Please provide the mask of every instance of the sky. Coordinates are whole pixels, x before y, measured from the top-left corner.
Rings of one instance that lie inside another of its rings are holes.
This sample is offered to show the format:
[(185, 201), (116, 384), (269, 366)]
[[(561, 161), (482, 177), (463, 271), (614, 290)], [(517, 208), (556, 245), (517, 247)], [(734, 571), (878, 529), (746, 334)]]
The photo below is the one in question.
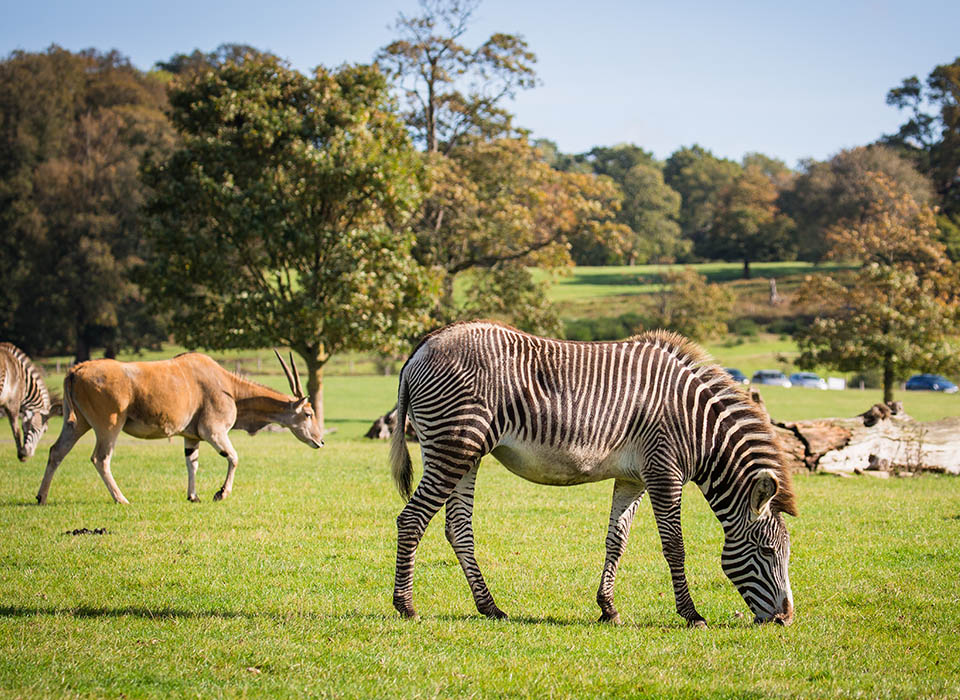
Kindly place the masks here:
[[(934, 67), (960, 58), (960, 0), (867, 0), (745, 1), (482, 0), (463, 42), (476, 47), (494, 32), (521, 34), (537, 57), (538, 88), (522, 92), (506, 107), (534, 137), (553, 140), (564, 153), (582, 153), (596, 146), (634, 143), (664, 160), (678, 148), (698, 144), (719, 156), (740, 160), (745, 153), (760, 152), (795, 166), (802, 159), (825, 160), (842, 149), (866, 144), (895, 131), (908, 116), (885, 104), (886, 92), (912, 75), (924, 79)], [(399, 14), (418, 15), (418, 0), (191, 0), (146, 3), (141, 0), (1, 0), (0, 56), (15, 50), (41, 51), (54, 44), (73, 51), (91, 47), (103, 51), (116, 49), (143, 70), (180, 52), (211, 51), (223, 43), (247, 44), (276, 54), (301, 71), (372, 61), (375, 52), (396, 36), (393, 26)]]

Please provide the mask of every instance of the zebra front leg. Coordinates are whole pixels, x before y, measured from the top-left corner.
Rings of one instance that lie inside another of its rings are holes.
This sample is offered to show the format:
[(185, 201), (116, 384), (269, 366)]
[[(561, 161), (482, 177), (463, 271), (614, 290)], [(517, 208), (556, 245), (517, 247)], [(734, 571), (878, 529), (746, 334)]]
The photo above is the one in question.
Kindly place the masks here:
[(681, 524), (681, 508), (682, 484), (678, 481), (668, 483), (648, 484), (650, 499), (662, 545), (662, 550), (670, 571), (675, 597), (677, 611), (687, 622), (688, 627), (706, 627), (706, 621), (697, 611), (690, 594), (685, 573), (685, 552)]
[(472, 525), (475, 481), (479, 465), (478, 461), (459, 482), (446, 502), (445, 523), (445, 534), (454, 551), (467, 579), (478, 611), (485, 616), (496, 619), (504, 619), (508, 616), (496, 605), (485, 582), (474, 555), (474, 535)]
[(417, 547), (430, 521), (450, 496), (456, 486), (470, 468), (469, 466), (458, 467), (453, 465), (439, 466), (425, 456), (423, 476), (412, 496), (397, 518), (398, 538), (394, 596), (393, 601), (394, 606), (403, 617), (415, 619), (418, 617), (412, 602), (413, 571)]
[(597, 601), (602, 613), (598, 621), (620, 624), (620, 617), (613, 603), (613, 592), (616, 575), (620, 560), (625, 550), (628, 537), (635, 514), (639, 506), (645, 487), (642, 483), (626, 482), (619, 479), (615, 481), (606, 543), (606, 555), (597, 595)]
[(199, 441), (187, 438), (184, 438), (184, 450), (188, 479), (188, 501), (193, 502), (199, 502), (199, 498), (196, 491), (196, 475), (198, 467)]
[(4, 405), (3, 409), (9, 420), (13, 434), (18, 458), (22, 462), (26, 460), (26, 456), (23, 450), (23, 441), (20, 426), (19, 415), (18, 411), (10, 409)]

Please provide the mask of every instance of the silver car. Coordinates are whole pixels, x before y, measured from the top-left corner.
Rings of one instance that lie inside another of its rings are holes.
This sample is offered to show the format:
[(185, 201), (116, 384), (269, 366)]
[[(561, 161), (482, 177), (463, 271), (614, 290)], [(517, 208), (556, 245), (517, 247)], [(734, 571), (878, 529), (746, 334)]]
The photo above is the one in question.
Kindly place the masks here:
[(760, 370), (755, 372), (751, 380), (752, 383), (787, 387), (791, 387), (791, 382), (780, 370)]
[(828, 386), (826, 380), (814, 373), (810, 372), (798, 372), (790, 375), (789, 380), (792, 386), (796, 386), (808, 388), (814, 388), (823, 390), (827, 390)]

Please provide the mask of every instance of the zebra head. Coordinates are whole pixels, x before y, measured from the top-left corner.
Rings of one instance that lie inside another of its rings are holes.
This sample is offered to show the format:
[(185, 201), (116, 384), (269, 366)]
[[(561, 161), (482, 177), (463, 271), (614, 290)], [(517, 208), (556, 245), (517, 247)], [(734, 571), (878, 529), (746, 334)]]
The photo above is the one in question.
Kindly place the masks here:
[(37, 410), (26, 408), (21, 415), (21, 423), (23, 427), (23, 440), (22, 445), (18, 446), (18, 459), (22, 462), (33, 456), (39, 441), (48, 427), (48, 421), (49, 415)]
[(779, 488), (778, 477), (772, 469), (762, 469), (753, 478), (747, 493), (748, 504), (738, 526), (727, 529), (721, 560), (722, 569), (737, 589), (755, 616), (755, 622), (774, 622), (784, 625), (792, 623), (794, 613), (792, 593), (788, 575), (790, 544), (782, 513), (770, 508)]

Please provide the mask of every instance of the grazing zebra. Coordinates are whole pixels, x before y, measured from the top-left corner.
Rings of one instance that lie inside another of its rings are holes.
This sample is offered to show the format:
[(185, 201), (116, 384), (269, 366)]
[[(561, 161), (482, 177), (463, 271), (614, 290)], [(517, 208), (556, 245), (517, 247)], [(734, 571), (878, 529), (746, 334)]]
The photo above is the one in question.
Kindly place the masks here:
[[(10, 421), (14, 436), (19, 460), (24, 461), (32, 456), (40, 439), (46, 430), (51, 409), (51, 400), (47, 389), (37, 369), (23, 351), (10, 343), (0, 343), (0, 404)], [(21, 422), (23, 432), (21, 437)]]
[(797, 515), (792, 485), (769, 420), (699, 348), (679, 335), (659, 330), (618, 342), (572, 342), (536, 337), (491, 321), (457, 323), (427, 335), (409, 358), (400, 373), (398, 427), (409, 417), (421, 444), (424, 468), (419, 484), (413, 492), (411, 461), (401, 429), (394, 432), (391, 454), (392, 473), (399, 491), (408, 501), (397, 519), (398, 539), (394, 605), (404, 617), (415, 617), (412, 590), (415, 550), (430, 520), (446, 504), (446, 536), (462, 566), (479, 612), (493, 618), (506, 617), (493, 600), (474, 557), (472, 518), (475, 480), (481, 457), (491, 452), (509, 471), (534, 482), (549, 485), (569, 485), (615, 479), (605, 556), (597, 597), (603, 621), (620, 623), (613, 601), (614, 579), (642, 493), (648, 491), (673, 585), (677, 612), (692, 626), (706, 626), (691, 597), (686, 582), (680, 512), (682, 485), (690, 479), (699, 486), (726, 533), (720, 564), (760, 623), (772, 620), (788, 625), (793, 619), (793, 602), (788, 576), (789, 540), (782, 513)]

